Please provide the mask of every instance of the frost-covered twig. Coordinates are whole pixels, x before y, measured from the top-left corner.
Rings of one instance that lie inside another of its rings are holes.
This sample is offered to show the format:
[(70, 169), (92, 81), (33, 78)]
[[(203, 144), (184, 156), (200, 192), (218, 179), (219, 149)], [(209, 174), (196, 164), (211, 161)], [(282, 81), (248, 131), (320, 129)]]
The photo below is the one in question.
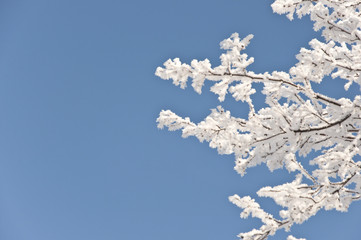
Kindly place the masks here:
[[(284, 167), (290, 172), (299, 172), (294, 181), (277, 186), (261, 188), (257, 193), (260, 197), (270, 197), (284, 209), (280, 211), (281, 221), (261, 209), (260, 205), (248, 196), (241, 198), (236, 195), (230, 197), (230, 201), (243, 209), (241, 217), (251, 216), (262, 219), (264, 226), (239, 235), (242, 239), (257, 240), (265, 239), (282, 228), (289, 231), (292, 225), (302, 223), (322, 209), (331, 210), (346, 211), (352, 202), (361, 199), (361, 163), (356, 157), (361, 154), (361, 95), (351, 99), (343, 98), (335, 99), (314, 91), (311, 82), (321, 83), (325, 77), (329, 76), (346, 80), (345, 91), (352, 85), (361, 88), (361, 1), (351, 0), (346, 1), (332, 0), (276, 0), (272, 5), (274, 12), (287, 15), (291, 21), (295, 13), (299, 17), (309, 14), (314, 23), (315, 30), (321, 30), (326, 42), (314, 39), (309, 42), (311, 49), (302, 48), (297, 56), (298, 62), (289, 72), (255, 73), (246, 69), (255, 60), (242, 53), (254, 36), (250, 35), (242, 39), (235, 33), (229, 38), (221, 42), (221, 48), (226, 51), (221, 57), (221, 64), (213, 69), (208, 59), (201, 61), (193, 60), (190, 65), (183, 63), (177, 58), (165, 62), (163, 67), (157, 68), (156, 75), (166, 80), (173, 79), (173, 84), (186, 88), (188, 79), (192, 79), (192, 86), (200, 95), (205, 80), (214, 82), (211, 91), (218, 95), (220, 102), (224, 101), (226, 95), (230, 92), (235, 100), (249, 103), (249, 119), (236, 118), (220, 106), (213, 110), (209, 116), (199, 123), (192, 123), (189, 118), (183, 118), (168, 110), (162, 111), (157, 121), (160, 128), (167, 127), (171, 130), (182, 130), (182, 137), (194, 136), (201, 141), (208, 141), (211, 148), (216, 148), (220, 154), (235, 154), (235, 170), (243, 176), (248, 168), (265, 163), (271, 171)], [(262, 92), (266, 97), (266, 107), (256, 112), (251, 97), (255, 92), (252, 83), (264, 83)], [(320, 153), (308, 162), (317, 167), (313, 172), (308, 172), (298, 160), (298, 156), (307, 156), (312, 150)], [(294, 236), (289, 236), (287, 240), (296, 240)]]

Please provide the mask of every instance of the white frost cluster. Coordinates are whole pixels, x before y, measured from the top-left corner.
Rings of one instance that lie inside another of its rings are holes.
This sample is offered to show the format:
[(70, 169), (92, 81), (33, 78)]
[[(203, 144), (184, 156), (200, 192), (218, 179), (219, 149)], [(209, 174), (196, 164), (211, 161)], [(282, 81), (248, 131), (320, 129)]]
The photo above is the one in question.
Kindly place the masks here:
[[(236, 195), (229, 198), (232, 203), (243, 209), (241, 217), (245, 218), (250, 215), (262, 220), (263, 226), (246, 233), (241, 233), (239, 237), (246, 240), (260, 240), (274, 234), (280, 229), (290, 230), (292, 225), (302, 223), (317, 213), (320, 209), (346, 211), (352, 202), (361, 199), (361, 161), (357, 160), (361, 153), (361, 95), (357, 96), (353, 99), (335, 99), (314, 91), (310, 82), (321, 83), (326, 76), (346, 80), (345, 89), (352, 87), (361, 87), (361, 1), (351, 0), (346, 1), (326, 0), (276, 0), (272, 5), (274, 12), (287, 15), (291, 21), (295, 14), (299, 17), (309, 15), (314, 22), (314, 29), (322, 31), (325, 42), (314, 39), (310, 41), (310, 49), (302, 48), (297, 56), (298, 62), (289, 72), (255, 73), (246, 69), (254, 60), (242, 52), (254, 36), (250, 35), (242, 39), (235, 33), (229, 38), (221, 42), (221, 48), (227, 51), (220, 56), (221, 64), (212, 68), (208, 59), (201, 61), (193, 60), (190, 65), (183, 63), (177, 58), (164, 62), (164, 68), (157, 67), (156, 75), (164, 79), (172, 79), (175, 85), (185, 89), (188, 79), (192, 79), (192, 86), (200, 95), (205, 80), (215, 82), (210, 90), (219, 96), (219, 101), (224, 101), (226, 94), (230, 93), (236, 100), (249, 103), (249, 119), (234, 118), (229, 111), (225, 111), (222, 107), (212, 110), (211, 114), (198, 124), (191, 122), (189, 118), (183, 118), (168, 110), (161, 112), (157, 121), (160, 128), (166, 127), (170, 130), (182, 130), (183, 137), (193, 136), (202, 141), (208, 141), (211, 148), (216, 148), (220, 154), (235, 154), (235, 170), (243, 176), (248, 168), (264, 163), (272, 170), (285, 167), (289, 172), (299, 172), (295, 180), (278, 186), (261, 188), (257, 193), (260, 197), (270, 197), (283, 208), (278, 219), (261, 209), (260, 205), (248, 196), (242, 198)], [(255, 90), (252, 83), (264, 83), (262, 92), (266, 97), (267, 107), (256, 112), (251, 97)], [(308, 162), (316, 167), (315, 171), (309, 172), (303, 166), (296, 156), (306, 156), (312, 151), (320, 151), (319, 155)], [(292, 235), (286, 240), (297, 240)]]

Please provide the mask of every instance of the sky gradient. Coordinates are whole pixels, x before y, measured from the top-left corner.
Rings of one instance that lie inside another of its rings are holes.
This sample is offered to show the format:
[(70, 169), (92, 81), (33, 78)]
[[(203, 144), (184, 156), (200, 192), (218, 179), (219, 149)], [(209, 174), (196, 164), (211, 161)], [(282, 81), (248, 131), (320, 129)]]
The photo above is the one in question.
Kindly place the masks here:
[[(295, 54), (313, 38), (321, 36), (312, 30), (312, 23), (307, 19), (289, 21), (286, 17), (273, 14), (268, 0), (155, 0), (151, 1), (97, 0), (1, 0), (0, 8), (0, 240), (7, 240), (188, 240), (217, 240), (236, 239), (237, 234), (259, 226), (260, 221), (252, 219), (239, 219), (240, 209), (228, 202), (228, 196), (235, 194), (256, 197), (255, 192), (261, 187), (293, 180), (284, 169), (270, 173), (264, 165), (251, 169), (243, 179), (233, 169), (234, 156), (220, 156), (205, 143), (199, 143), (195, 138), (181, 139), (180, 133), (157, 129), (155, 120), (162, 109), (170, 109), (183, 117), (188, 116), (195, 122), (199, 122), (209, 114), (211, 109), (220, 105), (215, 94), (208, 92), (209, 84), (200, 96), (190, 88), (183, 90), (155, 76), (155, 69), (168, 59), (178, 57), (187, 64), (193, 59), (209, 59), (213, 65), (219, 64), (219, 42), (237, 31), (241, 36), (256, 35), (245, 52), (256, 59), (249, 69), (258, 72), (281, 70), (286, 71), (296, 63)], [(292, 235), (310, 240), (360, 239), (361, 203), (356, 201), (347, 213), (322, 212), (305, 223), (292, 228)], [(359, 95), (359, 89), (352, 89), (347, 93), (343, 92), (342, 82), (331, 80), (321, 87), (316, 86), (319, 91), (334, 97)], [(222, 106), (236, 116), (247, 116), (247, 106), (228, 97)], [(270, 199), (259, 201), (265, 209), (276, 214), (278, 210)], [(287, 233), (281, 232), (269, 239), (286, 239)], [(262, 107), (262, 94), (256, 94), (258, 107)]]

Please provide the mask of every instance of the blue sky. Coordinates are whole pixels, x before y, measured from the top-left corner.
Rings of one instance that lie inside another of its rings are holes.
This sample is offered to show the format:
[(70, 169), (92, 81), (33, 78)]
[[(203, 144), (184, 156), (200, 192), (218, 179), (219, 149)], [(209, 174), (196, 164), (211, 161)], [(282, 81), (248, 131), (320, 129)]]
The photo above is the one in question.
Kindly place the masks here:
[[(210, 113), (210, 109), (220, 105), (215, 94), (206, 91), (200, 96), (191, 89), (182, 90), (154, 76), (154, 70), (169, 58), (179, 57), (184, 61), (208, 58), (215, 66), (219, 61), (219, 42), (237, 31), (242, 37), (251, 33), (255, 36), (246, 52), (256, 60), (250, 69), (256, 72), (287, 70), (296, 63), (295, 54), (313, 38), (320, 35), (312, 31), (312, 24), (308, 19), (288, 21), (286, 17), (273, 14), (270, 5), (271, 1), (257, 0), (155, 0), (151, 1), (91, 0), (1, 0), (0, 6), (0, 240), (99, 240), (134, 240), (147, 239), (151, 240), (236, 239), (237, 234), (259, 226), (259, 221), (251, 219), (243, 220), (239, 218), (240, 209), (228, 202), (227, 197), (234, 194), (255, 196), (255, 192), (262, 186), (278, 184), (293, 179), (282, 170), (271, 173), (263, 166), (249, 170), (243, 179), (233, 169), (233, 156), (220, 156), (205, 143), (199, 143), (195, 138), (181, 139), (180, 133), (157, 129), (155, 120), (162, 109), (170, 109), (182, 116), (188, 116), (195, 122), (200, 121)], [(305, 223), (292, 229), (295, 236), (311, 239), (359, 239), (361, 232), (358, 226), (361, 221), (361, 203), (354, 203), (348, 213), (322, 212)], [(352, 94), (340, 92), (340, 82), (330, 81), (319, 90), (336, 97), (359, 94), (359, 89), (352, 89)], [(227, 97), (222, 106), (237, 116), (246, 116), (247, 107)], [(260, 200), (266, 211), (278, 212), (270, 199)], [(284, 239), (287, 234), (282, 232), (270, 239)], [(256, 95), (261, 103), (263, 95)]]

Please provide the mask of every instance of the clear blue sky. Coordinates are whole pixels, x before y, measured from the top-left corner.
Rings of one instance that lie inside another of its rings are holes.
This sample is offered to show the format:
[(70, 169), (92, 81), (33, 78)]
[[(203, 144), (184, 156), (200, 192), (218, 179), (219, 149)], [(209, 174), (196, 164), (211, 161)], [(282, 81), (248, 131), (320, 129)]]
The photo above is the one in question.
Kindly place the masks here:
[[(272, 14), (269, 0), (155, 0), (151, 1), (97, 0), (0, 0), (0, 240), (199, 240), (217, 240), (236, 239), (237, 234), (259, 226), (258, 220), (239, 218), (240, 209), (228, 202), (227, 197), (234, 194), (255, 196), (255, 191), (265, 185), (275, 185), (289, 178), (283, 169), (270, 174), (264, 166), (250, 170), (243, 179), (233, 169), (233, 156), (220, 156), (205, 143), (201, 144), (193, 138), (181, 139), (180, 133), (157, 129), (155, 121), (161, 109), (170, 109), (197, 122), (206, 116), (218, 105), (217, 96), (205, 90), (202, 96), (190, 89), (182, 90), (154, 76), (154, 70), (169, 58), (179, 57), (187, 63), (193, 58), (200, 59), (209, 58), (214, 65), (219, 63), (219, 42), (237, 31), (242, 37), (251, 33), (256, 35), (246, 52), (256, 60), (251, 69), (257, 72), (289, 69), (296, 61), (294, 55), (314, 37), (318, 37), (308, 19), (289, 21), (285, 17)], [(361, 202), (352, 205), (348, 213), (322, 212), (304, 224), (293, 228), (293, 235), (313, 240), (360, 239)], [(223, 106), (237, 116), (243, 116), (248, 112), (246, 107), (227, 98)], [(336, 97), (341, 97), (340, 84), (332, 80), (321, 91)], [(260, 201), (267, 210), (277, 213), (271, 200)], [(284, 232), (271, 239), (286, 239)]]

